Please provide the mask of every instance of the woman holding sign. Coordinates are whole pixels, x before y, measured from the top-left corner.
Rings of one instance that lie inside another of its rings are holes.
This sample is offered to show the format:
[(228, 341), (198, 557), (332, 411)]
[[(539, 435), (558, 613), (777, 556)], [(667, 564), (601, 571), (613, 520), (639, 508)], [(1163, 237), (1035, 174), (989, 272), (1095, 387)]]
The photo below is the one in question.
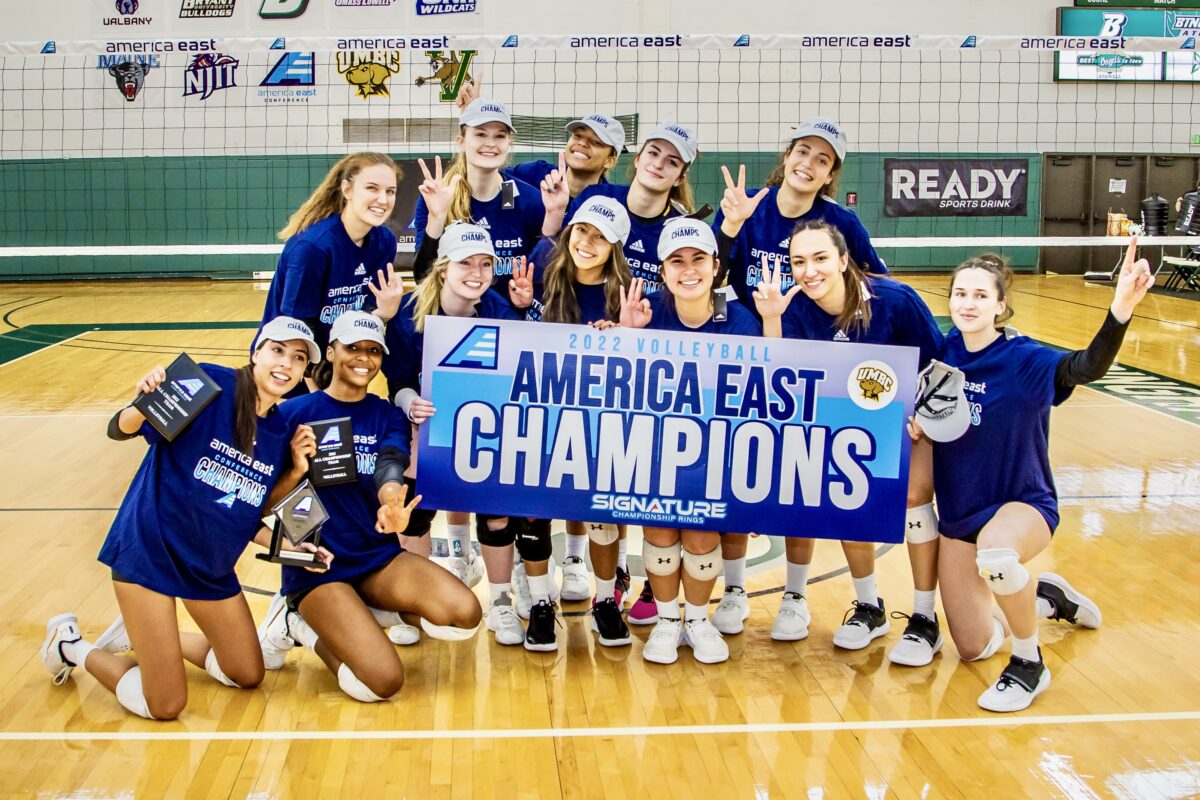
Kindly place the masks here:
[[(253, 539), (266, 546), (269, 537), (256, 538), (264, 508), (283, 493), (273, 491), (290, 447), (296, 461), (312, 450), (312, 432), (289, 427), (275, 405), (301, 380), (308, 365), (320, 358), (313, 334), (302, 321), (280, 316), (266, 323), (259, 335), (249, 364), (237, 370), (205, 363), (201, 369), (222, 391), (171, 441), (166, 440), (132, 404), (118, 412), (109, 423), (108, 436), (119, 441), (144, 436), (150, 447), (126, 494), (98, 557), (111, 571), (121, 617), (93, 643), (83, 639), (73, 612), (50, 619), (40, 657), (58, 685), (66, 681), (75, 667), (87, 669), (128, 710), (147, 719), (175, 719), (187, 703), (186, 659), (229, 687), (257, 687), (264, 674), (253, 621), (234, 568), (247, 543)], [(149, 395), (169, 380), (165, 371), (158, 366), (137, 383), (137, 392)], [(176, 617), (176, 598), (180, 599), (203, 633), (180, 633)], [(116, 655), (133, 649), (136, 659)]]
[[(1103, 377), (1115, 359), (1135, 309), (1154, 282), (1147, 260), (1136, 260), (1136, 237), (1128, 246), (1108, 314), (1086, 350), (1063, 352), (1038, 343), (1003, 326), (1013, 313), (1009, 300), (1012, 273), (999, 256), (987, 255), (966, 261), (953, 272), (949, 305), (954, 328), (948, 335), (940, 360), (962, 372), (953, 407), (937, 421), (918, 416), (911, 429), (915, 439), (925, 431), (933, 440), (933, 462), (940, 516), (939, 572), (948, 627), (961, 657), (978, 661), (992, 656), (1004, 641), (1004, 629), (993, 616), (993, 597), (1012, 632), (1012, 655), (995, 684), (978, 697), (979, 706), (994, 712), (1025, 710), (1051, 681), (1038, 644), (1038, 617), (1058, 619), (1093, 628), (1102, 622), (1099, 608), (1057, 575), (1046, 573), (1033, 582), (1024, 564), (1048, 547), (1059, 521), (1056, 493), (1048, 455), (1050, 409), (1068, 399), (1074, 388)], [(979, 468), (985, 462), (1004, 469)]]
[[(322, 539), (337, 557), (329, 570), (317, 573), (290, 566), (282, 567), (282, 592), (286, 597), (287, 611), (269, 616), (260, 645), (271, 667), (282, 664), (282, 654), (298, 643), (316, 652), (337, 679), (339, 687), (350, 697), (363, 702), (378, 702), (398, 692), (404, 681), (403, 666), (372, 608), (392, 615), (413, 614), (436, 626), (473, 629), (481, 618), (480, 606), (473, 593), (451, 574), (427, 558), (403, 551), (398, 535), (406, 529), (419, 496), (406, 503), (408, 491), (403, 478), (408, 463), (410, 424), (401, 411), (385, 400), (367, 391), (387, 352), (384, 327), (377, 317), (361, 312), (346, 312), (334, 322), (326, 355), (333, 367), (327, 384), (320, 391), (287, 401), (281, 408), (285, 421), (294, 426), (348, 417), (357, 469), (350, 482), (321, 486), (316, 491), (329, 516), (321, 530)], [(296, 461), (285, 479), (293, 486), (302, 478), (308, 463)]]
[[(692, 647), (697, 662), (718, 663), (729, 659), (728, 647), (708, 617), (708, 602), (719, 571), (720, 534), (715, 532), (644, 526), (643, 558), (657, 611), (657, 620), (642, 654), (647, 661), (665, 664), (675, 663), (680, 642)], [(643, 299), (643, 281), (635, 278), (628, 293), (622, 288), (622, 326), (697, 333), (759, 336), (763, 331), (754, 316), (737, 301), (729, 301), (721, 314), (724, 296), (713, 292), (718, 273), (717, 244), (711, 228), (692, 218), (677, 218), (664, 224), (657, 253), (661, 263), (665, 291)], [(680, 619), (678, 593), (682, 581), (686, 607)]]
[[(782, 265), (763, 256), (762, 271), (770, 277), (753, 294), (763, 316), (764, 336), (918, 347), (921, 369), (941, 350), (943, 337), (929, 309), (913, 289), (892, 279), (867, 277), (854, 261), (840, 229), (825, 221), (814, 220), (800, 223), (791, 237), (789, 252), (792, 274), (797, 282), (785, 295), (780, 295)], [(916, 666), (928, 664), (943, 644), (934, 607), (936, 599), (937, 533), (933, 506), (932, 453), (926, 442), (913, 446), (910, 461), (906, 533), (915, 586), (915, 608), (900, 643), (889, 653), (893, 663)], [(868, 540), (842, 540), (856, 597), (844, 623), (834, 635), (834, 645), (846, 649), (861, 649), (890, 630), (882, 599), (876, 595), (875, 546)], [(807, 638), (810, 619), (805, 593), (816, 540), (790, 536), (786, 539), (787, 577), (785, 592), (770, 635), (776, 640), (793, 641)], [(735, 625), (739, 632), (748, 612), (743, 593), (727, 579), (726, 594), (713, 619), (724, 632)], [(726, 559), (745, 553), (745, 537), (728, 536), (723, 541)], [(778, 306), (787, 307), (780, 316)], [(800, 291), (804, 296), (789, 299)]]

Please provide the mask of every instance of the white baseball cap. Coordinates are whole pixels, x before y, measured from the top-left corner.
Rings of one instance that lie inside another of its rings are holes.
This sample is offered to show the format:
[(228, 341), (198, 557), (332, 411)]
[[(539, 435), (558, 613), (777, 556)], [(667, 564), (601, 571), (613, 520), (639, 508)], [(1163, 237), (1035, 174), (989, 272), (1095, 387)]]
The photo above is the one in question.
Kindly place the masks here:
[(311, 363), (321, 362), (321, 353), (313, 333), (307, 324), (300, 320), (289, 316), (278, 316), (266, 323), (259, 332), (253, 347), (255, 353), (267, 341), (285, 342), (297, 340), (305, 341)]
[(467, 105), (460, 115), (459, 124), (471, 127), (478, 127), (489, 122), (500, 122), (507, 126), (509, 130), (515, 132), (509, 112), (503, 104), (495, 100), (482, 98), (477, 98)]
[(564, 127), (567, 131), (572, 132), (582, 127), (586, 127), (590, 129), (606, 144), (614, 148), (617, 153), (625, 152), (625, 131), (623, 126), (617, 119), (598, 113), (594, 113), (569, 123)]
[(827, 117), (813, 117), (794, 127), (790, 138), (793, 142), (801, 138), (816, 137), (823, 139), (832, 146), (839, 161), (844, 161), (847, 153), (847, 138), (844, 132), (837, 123)]
[(963, 371), (932, 359), (919, 376), (916, 409), (919, 423), (926, 435), (935, 442), (949, 442), (960, 438), (970, 426), (971, 415), (964, 391), (965, 377)]
[(333, 322), (330, 332), (330, 342), (339, 341), (346, 345), (364, 341), (372, 341), (381, 345), (385, 354), (389, 353), (385, 339), (384, 323), (375, 315), (361, 311), (347, 311), (338, 316)]
[(659, 238), (657, 254), (660, 261), (664, 261), (673, 253), (684, 248), (694, 248), (712, 255), (717, 252), (717, 243), (712, 229), (701, 221), (688, 217), (673, 217), (665, 223)]
[(645, 141), (662, 140), (670, 142), (677, 150), (685, 162), (690, 164), (696, 157), (698, 153), (698, 143), (694, 132), (676, 123), (663, 123), (652, 131), (646, 136)]
[(483, 254), (496, 257), (490, 233), (485, 229), (477, 225), (466, 223), (455, 223), (445, 229), (439, 241), (438, 250), (438, 259), (445, 257), (453, 261), (461, 261), (473, 255)]
[(622, 204), (609, 197), (598, 196), (592, 198), (578, 208), (568, 224), (587, 223), (599, 229), (607, 241), (613, 244), (626, 242), (630, 234), (631, 224), (628, 212)]

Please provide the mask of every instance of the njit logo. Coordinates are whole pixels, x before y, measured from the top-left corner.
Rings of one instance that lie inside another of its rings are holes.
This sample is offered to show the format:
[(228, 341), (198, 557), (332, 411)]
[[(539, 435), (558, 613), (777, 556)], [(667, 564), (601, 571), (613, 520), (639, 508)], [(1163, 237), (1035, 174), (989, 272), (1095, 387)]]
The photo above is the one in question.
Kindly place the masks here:
[(470, 330), (441, 361), (439, 366), (495, 370), (497, 366), (499, 327), (477, 325)]
[(161, 66), (158, 55), (135, 55), (123, 54), (111, 56), (102, 55), (98, 56), (97, 68), (106, 70), (113, 79), (117, 88), (127, 102), (133, 102), (143, 89), (146, 77), (151, 69)]
[(315, 88), (305, 88), (315, 86), (315, 53), (304, 53), (288, 52), (283, 54), (260, 84), (258, 96), (268, 103), (307, 103), (317, 93)]
[(115, 8), (120, 16), (104, 18), (101, 23), (105, 26), (149, 25), (152, 21), (151, 17), (138, 16), (139, 0), (116, 0)]
[(217, 53), (200, 53), (193, 57), (192, 63), (185, 69), (185, 82), (183, 96), (198, 96), (203, 101), (210, 97), (215, 91), (236, 87), (236, 71), (240, 61), (228, 55)]
[(898, 381), (892, 368), (885, 363), (873, 360), (861, 363), (852, 370), (848, 378), (847, 389), (850, 399), (861, 408), (869, 410), (877, 410), (886, 407), (896, 395)]
[(429, 50), (424, 53), (429, 59), (429, 64), (434, 73), (429, 76), (418, 76), (414, 84), (419, 87), (435, 82), (440, 86), (439, 101), (444, 102), (455, 102), (464, 83), (473, 80), (468, 69), (477, 51), (471, 50), (456, 51)]
[(371, 51), (337, 51), (336, 56), (336, 65), (338, 73), (344, 76), (348, 83), (356, 88), (356, 96), (366, 100), (376, 96), (389, 97), (390, 93), (387, 84), (388, 78), (400, 72), (404, 52), (397, 50)]

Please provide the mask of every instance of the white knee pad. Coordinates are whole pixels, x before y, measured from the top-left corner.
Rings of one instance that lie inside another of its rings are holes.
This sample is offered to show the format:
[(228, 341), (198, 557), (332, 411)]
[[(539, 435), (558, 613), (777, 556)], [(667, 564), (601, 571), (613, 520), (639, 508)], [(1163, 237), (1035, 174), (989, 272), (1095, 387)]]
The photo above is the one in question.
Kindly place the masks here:
[(905, 538), (908, 543), (921, 544), (936, 540), (938, 537), (937, 520), (932, 502), (917, 507), (906, 509), (906, 521)]
[(1005, 638), (1003, 627), (998, 620), (993, 620), (994, 627), (992, 636), (985, 648), (977, 655), (969, 661), (983, 661), (992, 657), (998, 650), (1003, 643)]
[(205, 669), (211, 676), (221, 683), (232, 688), (241, 688), (240, 685), (225, 675), (222, 670), (215, 655), (215, 651), (210, 648), (205, 659)]
[(977, 550), (977, 565), (979, 573), (993, 593), (1002, 596), (1014, 594), (1020, 591), (1029, 581), (1029, 573), (1020, 562), (1017, 552), (1010, 548), (990, 548)]
[(337, 675), (339, 686), (343, 692), (352, 698), (364, 703), (379, 702), (385, 700), (371, 691), (354, 673), (347, 664), (343, 663), (339, 667)]
[(618, 541), (619, 535), (618, 529), (615, 524), (607, 523), (586, 523), (587, 534), (590, 540), (599, 545), (609, 545)]
[(156, 718), (150, 713), (148, 703), (144, 695), (140, 667), (134, 667), (124, 674), (115, 686), (115, 693), (119, 703), (129, 711), (144, 718), (152, 720)]
[(394, 611), (389, 611), (368, 607), (371, 613), (381, 628), (386, 628), (401, 624), (404, 622), (399, 613)]
[(695, 554), (685, 550), (682, 553), (682, 562), (684, 571), (693, 578), (702, 581), (714, 580), (720, 573), (720, 550), (719, 546), (708, 553), (702, 554)]
[(668, 576), (674, 574), (680, 567), (681, 544), (677, 542), (669, 547), (660, 547), (647, 542), (643, 542), (643, 561), (645, 570), (648, 575)]

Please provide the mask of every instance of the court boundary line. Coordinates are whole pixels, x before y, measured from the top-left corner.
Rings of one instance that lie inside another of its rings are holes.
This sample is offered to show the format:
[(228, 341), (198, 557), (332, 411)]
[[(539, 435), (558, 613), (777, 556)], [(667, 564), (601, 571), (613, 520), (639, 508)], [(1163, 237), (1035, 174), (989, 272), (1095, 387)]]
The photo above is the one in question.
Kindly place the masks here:
[(986, 717), (909, 720), (904, 719), (789, 723), (755, 723), (733, 724), (546, 728), (440, 730), (232, 731), (144, 731), (46, 732), (28, 731), (0, 732), (0, 741), (10, 742), (23, 741), (79, 742), (102, 741), (128, 742), (143, 741), (324, 741), (341, 740), (364, 741), (413, 741), (608, 738), (643, 736), (740, 735), (782, 733), (830, 733), (1042, 726), (1094, 725), (1200, 721), (1200, 710), (1160, 712)]
[(85, 331), (70, 337), (46, 344), (35, 350), (12, 359), (0, 362), (0, 368), (8, 366), (19, 362), (27, 358), (44, 353), (56, 346), (62, 345), (84, 336), (87, 332)]

